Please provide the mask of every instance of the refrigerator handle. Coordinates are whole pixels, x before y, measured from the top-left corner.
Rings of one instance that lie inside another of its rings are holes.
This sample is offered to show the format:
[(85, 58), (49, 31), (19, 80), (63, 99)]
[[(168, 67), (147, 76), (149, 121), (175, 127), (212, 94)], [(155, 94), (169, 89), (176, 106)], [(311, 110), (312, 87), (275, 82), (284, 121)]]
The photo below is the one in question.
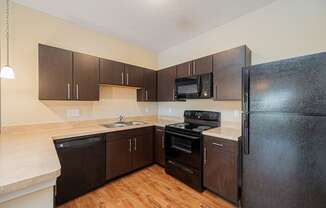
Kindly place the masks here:
[(243, 127), (242, 129), (243, 133), (242, 131), (243, 141), (243, 153), (247, 155), (250, 153), (249, 148), (249, 117), (248, 119), (249, 115), (247, 114), (243, 114)]

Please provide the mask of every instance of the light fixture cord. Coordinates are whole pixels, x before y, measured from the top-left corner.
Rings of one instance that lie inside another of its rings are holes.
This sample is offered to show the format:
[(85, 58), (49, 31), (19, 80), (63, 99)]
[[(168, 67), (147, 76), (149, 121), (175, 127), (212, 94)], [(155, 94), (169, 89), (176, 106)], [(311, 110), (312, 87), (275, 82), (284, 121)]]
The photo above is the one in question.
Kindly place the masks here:
[(6, 33), (7, 49), (7, 66), (9, 66), (9, 55), (10, 57), (9, 52), (9, 0), (7, 0), (6, 3)]

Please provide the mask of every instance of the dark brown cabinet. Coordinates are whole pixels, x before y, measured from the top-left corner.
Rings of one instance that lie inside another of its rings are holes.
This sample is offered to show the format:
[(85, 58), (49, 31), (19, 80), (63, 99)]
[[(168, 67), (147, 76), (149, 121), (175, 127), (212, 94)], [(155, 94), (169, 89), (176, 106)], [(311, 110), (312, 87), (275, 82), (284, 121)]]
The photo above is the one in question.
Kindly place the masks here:
[(197, 59), (193, 61), (193, 75), (197, 75), (211, 73), (213, 70), (213, 56), (207, 56), (205, 57), (204, 57)]
[(107, 163), (106, 177), (108, 181), (109, 180), (117, 177), (132, 171), (139, 168), (144, 167), (153, 163), (154, 159), (153, 138), (153, 127), (144, 127), (130, 130), (120, 131), (108, 133), (106, 137), (107, 147), (106, 159)]
[(73, 72), (73, 52), (66, 50), (39, 44), (39, 100), (68, 100), (72, 99)]
[(136, 136), (135, 137), (133, 140), (133, 169), (138, 169), (142, 167), (144, 167), (152, 163), (153, 163), (154, 159), (153, 160), (154, 155), (153, 142), (153, 133), (151, 130), (149, 134)]
[(220, 101), (227, 100), (241, 100), (242, 78), (242, 68), (251, 65), (251, 52), (246, 46), (242, 46), (237, 48), (232, 49), (218, 53), (213, 56), (213, 65), (214, 87), (214, 100)]
[(117, 177), (126, 173), (132, 170), (132, 164), (131, 139), (127, 137), (124, 137), (124, 135), (113, 135), (115, 136), (110, 135), (108, 140), (107, 141), (107, 169), (106, 171), (107, 175), (107, 179), (111, 179)]
[(175, 101), (175, 87), (176, 71), (176, 67), (174, 66), (172, 67), (171, 67), (164, 69), (158, 71), (157, 78), (157, 97), (158, 101)]
[(99, 100), (99, 58), (92, 56), (80, 53), (73, 53), (74, 66), (73, 75), (74, 79), (73, 94), (75, 100), (90, 101)]
[(101, 84), (118, 85), (124, 85), (124, 76), (125, 64), (118, 62), (106, 59), (100, 59), (100, 82)]
[(99, 60), (97, 57), (91, 56), (85, 54), (77, 53), (45, 45), (39, 44), (39, 100), (84, 100), (88, 101), (99, 100)]
[(155, 130), (155, 162), (162, 166), (166, 165), (165, 164), (165, 157), (164, 134), (164, 128), (162, 127), (156, 127)]
[(137, 101), (148, 101), (152, 102), (157, 100), (157, 72), (153, 70), (148, 69), (144, 69), (143, 72), (143, 80), (144, 78), (143, 88), (137, 90)]
[(126, 63), (125, 68), (125, 85), (135, 87), (143, 87), (143, 69), (140, 67), (139, 67), (132, 65), (127, 65)]
[(176, 70), (177, 74), (176, 77), (178, 78), (187, 77), (193, 75), (193, 63), (192, 61), (188, 61), (190, 62), (183, 63), (176, 66)]
[(204, 187), (210, 190), (228, 200), (234, 203), (238, 203), (239, 192), (238, 194), (239, 188), (238, 184), (239, 172), (239, 146), (238, 142), (208, 136), (204, 136), (204, 162), (203, 175)]

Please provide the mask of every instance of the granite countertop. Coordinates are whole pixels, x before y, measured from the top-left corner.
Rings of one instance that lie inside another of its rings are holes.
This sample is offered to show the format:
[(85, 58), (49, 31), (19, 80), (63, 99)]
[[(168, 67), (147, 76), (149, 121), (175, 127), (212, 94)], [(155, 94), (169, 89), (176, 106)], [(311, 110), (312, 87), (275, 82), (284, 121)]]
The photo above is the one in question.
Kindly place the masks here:
[(103, 120), (83, 122), (79, 122), (52, 124), (43, 124), (4, 128), (0, 136), (0, 195), (14, 192), (44, 182), (56, 179), (60, 174), (61, 166), (54, 145), (53, 140), (88, 135), (104, 133), (151, 126), (163, 126), (180, 121), (175, 119), (147, 117), (139, 117), (132, 120), (143, 121), (147, 123), (143, 125), (132, 126), (117, 128), (107, 128), (102, 126), (101, 124), (113, 122), (117, 120)]

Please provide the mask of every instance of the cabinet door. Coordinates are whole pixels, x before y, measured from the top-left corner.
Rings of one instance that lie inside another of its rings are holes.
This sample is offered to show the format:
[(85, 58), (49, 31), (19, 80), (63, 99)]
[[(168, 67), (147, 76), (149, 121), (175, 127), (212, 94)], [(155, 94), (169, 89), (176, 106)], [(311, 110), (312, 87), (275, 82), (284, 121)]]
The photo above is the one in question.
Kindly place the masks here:
[(189, 62), (188, 62), (177, 65), (177, 78), (180, 78), (189, 76), (193, 75), (193, 62), (191, 61)]
[(213, 56), (205, 56), (207, 57), (200, 58), (196, 60), (194, 60), (193, 65), (193, 74), (196, 75), (211, 73), (213, 70)]
[(76, 100), (88, 101), (99, 100), (99, 58), (97, 57), (92, 56), (80, 53), (75, 53), (73, 54), (74, 66), (74, 72), (73, 70), (74, 78), (73, 95)]
[(119, 85), (123, 85), (124, 83), (124, 69), (125, 65), (122, 63), (106, 59), (100, 59), (100, 83), (102, 84)]
[(107, 153), (106, 151), (107, 159), (107, 172), (106, 170), (107, 179), (111, 179), (122, 175), (131, 171), (132, 169), (132, 140), (127, 137), (126, 138), (123, 134), (121, 137), (117, 136), (111, 137), (109, 133), (107, 136)]
[(176, 67), (174, 66), (172, 67), (171, 67), (158, 71), (157, 78), (157, 82), (158, 91), (157, 89), (158, 97), (158, 101), (175, 101), (175, 85), (176, 71)]
[(237, 203), (238, 199), (238, 143), (217, 138), (205, 136), (204, 139), (204, 186), (208, 189), (218, 194), (228, 200), (232, 202)]
[(213, 63), (214, 85), (214, 100), (222, 101), (225, 100), (241, 100), (242, 80), (242, 68), (250, 65), (251, 59), (251, 52), (246, 46), (242, 46), (237, 48), (232, 49), (218, 53), (213, 56)]
[(165, 155), (164, 138), (164, 128), (160, 127), (156, 127), (155, 132), (155, 162), (163, 166), (165, 165)]
[(143, 69), (139, 67), (131, 65), (125, 65), (125, 85), (135, 87), (143, 87)]
[(154, 152), (153, 151), (153, 133), (149, 134), (136, 136), (133, 138), (133, 169), (137, 169), (143, 167), (144, 167), (153, 163)]
[(40, 44), (39, 47), (39, 100), (69, 100), (72, 98), (73, 70), (73, 65), (72, 67), (73, 60), (73, 56), (71, 51), (61, 49)]
[(150, 102), (158, 100), (157, 99), (157, 72), (153, 70), (148, 69), (144, 69), (143, 73), (144, 81), (144, 88), (137, 90), (137, 101), (150, 101)]

